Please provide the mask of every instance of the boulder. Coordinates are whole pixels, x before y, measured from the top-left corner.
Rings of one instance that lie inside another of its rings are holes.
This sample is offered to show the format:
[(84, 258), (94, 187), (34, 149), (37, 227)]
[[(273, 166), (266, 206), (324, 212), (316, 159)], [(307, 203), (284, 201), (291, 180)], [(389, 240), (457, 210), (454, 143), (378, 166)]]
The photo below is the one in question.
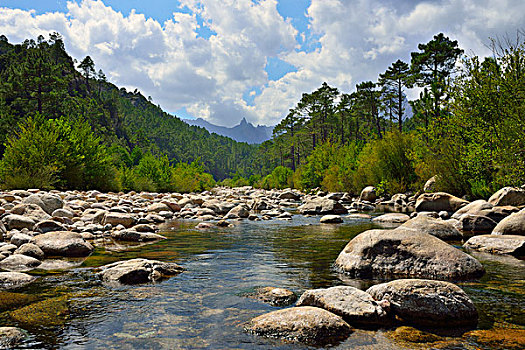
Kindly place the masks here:
[(90, 255), (94, 249), (92, 245), (84, 240), (80, 234), (78, 233), (66, 231), (60, 231), (58, 232), (52, 232), (39, 235), (34, 237), (34, 243), (44, 252), (46, 256), (82, 257)]
[(18, 272), (0, 272), (0, 288), (7, 289), (20, 287), (30, 283), (35, 280), (35, 277), (24, 273)]
[(304, 204), (298, 207), (298, 208), (302, 215), (308, 214), (312, 214), (316, 215), (318, 214), (322, 215), (329, 214), (347, 214), (347, 209), (340, 203), (330, 199), (322, 198), (317, 197), (313, 199), (309, 200)]
[(270, 287), (263, 287), (256, 289), (255, 293), (249, 294), (246, 296), (250, 298), (256, 299), (269, 304), (273, 306), (287, 306), (293, 303), (298, 299), (295, 293), (287, 289), (282, 288)]
[(15, 250), (14, 254), (22, 254), (36, 259), (41, 260), (43, 259), (45, 255), (43, 251), (36, 245), (32, 243), (24, 243), (16, 250)]
[[(154, 203), (149, 206), (148, 205), (147, 212), (161, 213), (159, 212), (163, 211), (167, 211), (172, 212), (172, 210), (167, 204), (163, 203)], [(180, 211), (180, 206), (179, 209)]]
[(60, 231), (66, 231), (65, 227), (60, 223), (53, 220), (45, 220), (40, 222), (35, 225), (33, 230), (36, 232), (43, 233), (53, 232)]
[(41, 263), (39, 260), (32, 257), (20, 254), (13, 254), (4, 259), (0, 263), (0, 268), (4, 270), (11, 271), (28, 271), (38, 267)]
[(460, 216), (460, 217), (455, 226), (459, 230), (466, 232), (471, 232), (476, 234), (483, 233), (489, 233), (496, 227), (497, 223), (493, 220), (486, 216), (469, 214), (464, 214)]
[(469, 279), (481, 277), (484, 273), (484, 268), (476, 259), (456, 248), (429, 234), (402, 227), (392, 230), (368, 230), (358, 235), (351, 240), (339, 255), (335, 263), (336, 268), (353, 276), (363, 278), (388, 277), (415, 277), (450, 280)]
[(161, 240), (167, 238), (161, 235), (151, 232), (142, 232), (131, 229), (121, 230), (115, 231), (111, 233), (111, 238), (122, 241), (141, 242)]
[(0, 348), (5, 349), (12, 349), (24, 341), (28, 337), (28, 333), (20, 328), (14, 327), (0, 327)]
[(312, 306), (321, 308), (340, 316), (351, 325), (383, 325), (389, 323), (388, 308), (388, 302), (386, 310), (378, 304), (382, 304), (374, 300), (370, 294), (356, 288), (349, 286), (338, 286), (325, 289), (321, 289), (309, 290), (303, 293), (296, 305), (297, 306)]
[(230, 218), (246, 218), (250, 215), (248, 206), (243, 205), (239, 205), (233, 208), (226, 214), (225, 219)]
[(373, 186), (366, 186), (361, 192), (359, 199), (361, 201), (367, 201), (373, 203), (377, 199), (376, 188)]
[(489, 198), (488, 202), (495, 206), (520, 206), (525, 205), (525, 189), (509, 187), (504, 187), (496, 192)]
[(459, 287), (451, 283), (443, 281), (412, 279), (401, 279), (373, 286), (366, 291), (376, 300), (389, 300), (392, 313), (399, 319), (406, 323), (420, 326), (439, 327), (469, 327), (477, 325), (478, 315), (476, 308), (466, 293)]
[(437, 174), (436, 176), (431, 177), (425, 184), (423, 188), (423, 191), (427, 193), (430, 193), (435, 191), (436, 187), (436, 182), (438, 178)]
[(128, 228), (132, 227), (135, 223), (136, 221), (134, 217), (133, 217), (129, 214), (125, 213), (111, 212), (107, 212), (105, 215), (103, 220), (103, 224), (110, 224), (115, 227), (115, 226), (122, 225), (127, 228)]
[(101, 267), (101, 271), (97, 274), (104, 282), (115, 282), (123, 284), (136, 284), (152, 282), (170, 277), (181, 273), (184, 269), (180, 266), (174, 263), (168, 263), (152, 260), (138, 258), (129, 260), (112, 263)]
[(253, 319), (246, 325), (245, 330), (251, 333), (263, 336), (283, 338), (291, 341), (295, 341), (317, 346), (321, 346), (329, 344), (334, 344), (347, 338), (352, 332), (352, 328), (339, 316), (320, 308), (307, 306), (296, 307), (279, 310), (264, 314)]
[(4, 222), (0, 221), (0, 238), (6, 234), (7, 233), (7, 229), (3, 223)]
[(23, 199), (22, 203), (32, 204), (37, 205), (45, 211), (50, 216), (54, 211), (63, 207), (63, 201), (59, 196), (50, 194), (42, 194), (44, 195), (37, 194), (33, 194)]
[(19, 229), (28, 228), (26, 229), (32, 230), (36, 222), (32, 219), (21, 215), (12, 214), (6, 215), (3, 219), (8, 230)]
[(519, 257), (525, 256), (525, 235), (479, 235), (470, 238), (464, 245), (465, 248), (495, 254), (507, 254)]
[(34, 237), (28, 234), (20, 232), (16, 232), (12, 237), (11, 236), (10, 243), (18, 247), (26, 243), (32, 242), (34, 241)]
[(287, 191), (285, 191), (280, 194), (279, 194), (278, 198), (281, 200), (292, 200), (296, 201), (300, 199), (301, 198), (300, 194), (294, 193), (293, 191), (289, 190)]
[(338, 215), (325, 215), (320, 219), (320, 223), (342, 223), (343, 221), (343, 219)]
[(57, 209), (51, 213), (52, 217), (59, 218), (71, 218), (71, 219), (75, 216), (73, 212), (67, 209), (62, 208), (58, 209)]
[(491, 234), (498, 235), (521, 235), (525, 236), (525, 209), (522, 209), (520, 212), (514, 213), (500, 221), (493, 230)]
[(437, 192), (435, 193), (426, 193), (422, 194), (418, 197), (416, 201), (415, 208), (417, 212), (424, 211), (430, 211), (441, 212), (439, 211), (455, 212), (470, 202), (467, 201), (444, 192)]
[(450, 221), (446, 221), (441, 219), (437, 219), (429, 216), (419, 215), (414, 218), (404, 223), (401, 227), (414, 230), (418, 232), (426, 233), (445, 241), (458, 241), (462, 239), (462, 234), (454, 226)]
[(401, 213), (388, 213), (376, 217), (372, 219), (372, 222), (381, 225), (400, 225), (406, 222), (410, 219), (409, 215)]

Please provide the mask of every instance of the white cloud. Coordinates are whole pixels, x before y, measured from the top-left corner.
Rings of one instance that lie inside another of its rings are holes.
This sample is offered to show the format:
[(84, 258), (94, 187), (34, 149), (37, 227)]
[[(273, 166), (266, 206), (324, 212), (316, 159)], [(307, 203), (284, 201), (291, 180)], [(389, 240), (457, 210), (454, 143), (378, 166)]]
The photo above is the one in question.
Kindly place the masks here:
[[(275, 124), (300, 98), (302, 93), (317, 89), (324, 81), (345, 91), (351, 91), (357, 82), (374, 79), (399, 57), (407, 62), (419, 43), (426, 42), (441, 31), (458, 42), (467, 51), (482, 55), (490, 53), (484, 45), (490, 36), (510, 34), (525, 26), (525, 3), (521, 0), (445, 0), (437, 1), (387, 0), (313, 0), (308, 10), (310, 33), (300, 33), (277, 12), (277, 0), (199, 0), (181, 0), (191, 13), (174, 13), (170, 20), (161, 23), (134, 12), (124, 15), (97, 0), (85, 0), (79, 4), (69, 1), (67, 13), (51, 13), (36, 15), (34, 11), (0, 8), (0, 31), (15, 43), (57, 30), (64, 36), (68, 52), (78, 59), (90, 55), (116, 85), (140, 89), (146, 96), (150, 95), (167, 110), (174, 111), (184, 108), (194, 115), (222, 125), (234, 125), (243, 117), (256, 124)], [(288, 73), (278, 80), (270, 82), (264, 69), (269, 57), (276, 57), (296, 67), (297, 71)], [(320, 48), (310, 52), (298, 51), (296, 37), (310, 38), (319, 37)], [(198, 37), (200, 18), (215, 34), (208, 38)], [(249, 105), (241, 98), (247, 93), (255, 99), (253, 105)], [(260, 88), (261, 94), (251, 93)]]

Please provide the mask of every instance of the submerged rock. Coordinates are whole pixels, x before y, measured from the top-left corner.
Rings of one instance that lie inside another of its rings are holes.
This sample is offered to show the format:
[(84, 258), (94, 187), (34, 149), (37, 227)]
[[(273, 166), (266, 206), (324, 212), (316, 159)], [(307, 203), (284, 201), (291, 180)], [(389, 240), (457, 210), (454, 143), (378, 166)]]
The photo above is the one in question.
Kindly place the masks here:
[(297, 306), (312, 306), (319, 307), (340, 316), (351, 325), (383, 325), (389, 323), (388, 309), (389, 303), (381, 303), (387, 308), (385, 309), (378, 304), (382, 304), (374, 300), (370, 294), (356, 288), (349, 286), (338, 286), (325, 289), (318, 289), (305, 291), (297, 303)]
[(336, 267), (352, 276), (365, 278), (382, 277), (416, 277), (436, 279), (469, 279), (481, 277), (484, 273), (484, 268), (476, 259), (433, 236), (410, 229), (400, 227), (394, 230), (368, 230), (358, 235), (350, 241), (337, 258), (335, 263)]
[(389, 333), (389, 336), (398, 341), (403, 342), (422, 344), (423, 343), (431, 343), (439, 341), (443, 339), (443, 338), (433, 334), (416, 329), (412, 327), (402, 326), (395, 329), (395, 331)]
[(39, 328), (54, 328), (64, 325), (70, 312), (69, 307), (69, 303), (66, 296), (60, 296), (62, 297), (51, 298), (31, 304), (16, 310), (9, 313), (10, 318), (25, 327), (32, 328), (38, 327)]
[(465, 248), (495, 254), (507, 254), (519, 257), (525, 256), (525, 236), (511, 235), (478, 235), (470, 238), (464, 245)]
[(259, 316), (251, 320), (245, 328), (245, 330), (251, 333), (263, 336), (282, 338), (289, 340), (320, 346), (337, 343), (347, 338), (352, 332), (352, 328), (339, 316), (320, 308), (307, 306), (301, 306), (279, 310)]
[(0, 288), (7, 289), (20, 287), (28, 284), (34, 281), (35, 277), (24, 273), (18, 272), (0, 272)]
[(152, 282), (170, 277), (181, 273), (184, 269), (180, 266), (174, 263), (168, 263), (152, 260), (139, 258), (112, 263), (101, 267), (101, 272), (98, 274), (101, 279), (106, 282), (116, 282), (124, 284), (136, 284)]
[(391, 311), (398, 318), (404, 322), (417, 325), (436, 327), (442, 327), (473, 326), (477, 325), (478, 314), (474, 305), (466, 293), (459, 287), (451, 283), (443, 281), (412, 279), (402, 279), (380, 284), (371, 287), (366, 291), (376, 300), (388, 300), (391, 305)]
[(132, 229), (125, 230), (115, 231), (111, 233), (111, 237), (117, 240), (123, 241), (140, 242), (153, 241), (167, 239), (163, 236), (152, 232), (142, 232), (136, 231)]
[(255, 293), (246, 295), (247, 297), (260, 300), (273, 306), (287, 306), (293, 303), (298, 299), (295, 293), (287, 289), (282, 288), (270, 287), (263, 287), (256, 289)]

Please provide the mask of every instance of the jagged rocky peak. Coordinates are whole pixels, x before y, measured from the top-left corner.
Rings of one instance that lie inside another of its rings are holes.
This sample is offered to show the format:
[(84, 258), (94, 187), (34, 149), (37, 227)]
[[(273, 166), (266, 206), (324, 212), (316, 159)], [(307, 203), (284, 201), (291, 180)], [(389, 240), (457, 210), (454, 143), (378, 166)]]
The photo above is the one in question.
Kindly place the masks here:
[(271, 126), (257, 125), (257, 128), (244, 117), (243, 117), (239, 123), (239, 124), (233, 127), (229, 127), (219, 126), (208, 122), (202, 118), (198, 118), (194, 120), (185, 119), (184, 121), (189, 124), (202, 127), (209, 131), (209, 132), (232, 138), (233, 139), (240, 142), (246, 142), (252, 144), (258, 144), (270, 139), (272, 135), (273, 127)]

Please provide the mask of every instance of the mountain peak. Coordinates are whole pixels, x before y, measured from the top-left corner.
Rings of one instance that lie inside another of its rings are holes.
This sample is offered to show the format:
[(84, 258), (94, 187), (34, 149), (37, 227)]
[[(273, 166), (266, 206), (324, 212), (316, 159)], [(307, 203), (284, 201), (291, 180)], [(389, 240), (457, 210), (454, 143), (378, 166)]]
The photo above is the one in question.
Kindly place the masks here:
[(246, 125), (248, 124), (248, 123), (245, 117), (243, 117), (242, 120), (241, 120), (239, 125), (244, 125), (242, 124)]

